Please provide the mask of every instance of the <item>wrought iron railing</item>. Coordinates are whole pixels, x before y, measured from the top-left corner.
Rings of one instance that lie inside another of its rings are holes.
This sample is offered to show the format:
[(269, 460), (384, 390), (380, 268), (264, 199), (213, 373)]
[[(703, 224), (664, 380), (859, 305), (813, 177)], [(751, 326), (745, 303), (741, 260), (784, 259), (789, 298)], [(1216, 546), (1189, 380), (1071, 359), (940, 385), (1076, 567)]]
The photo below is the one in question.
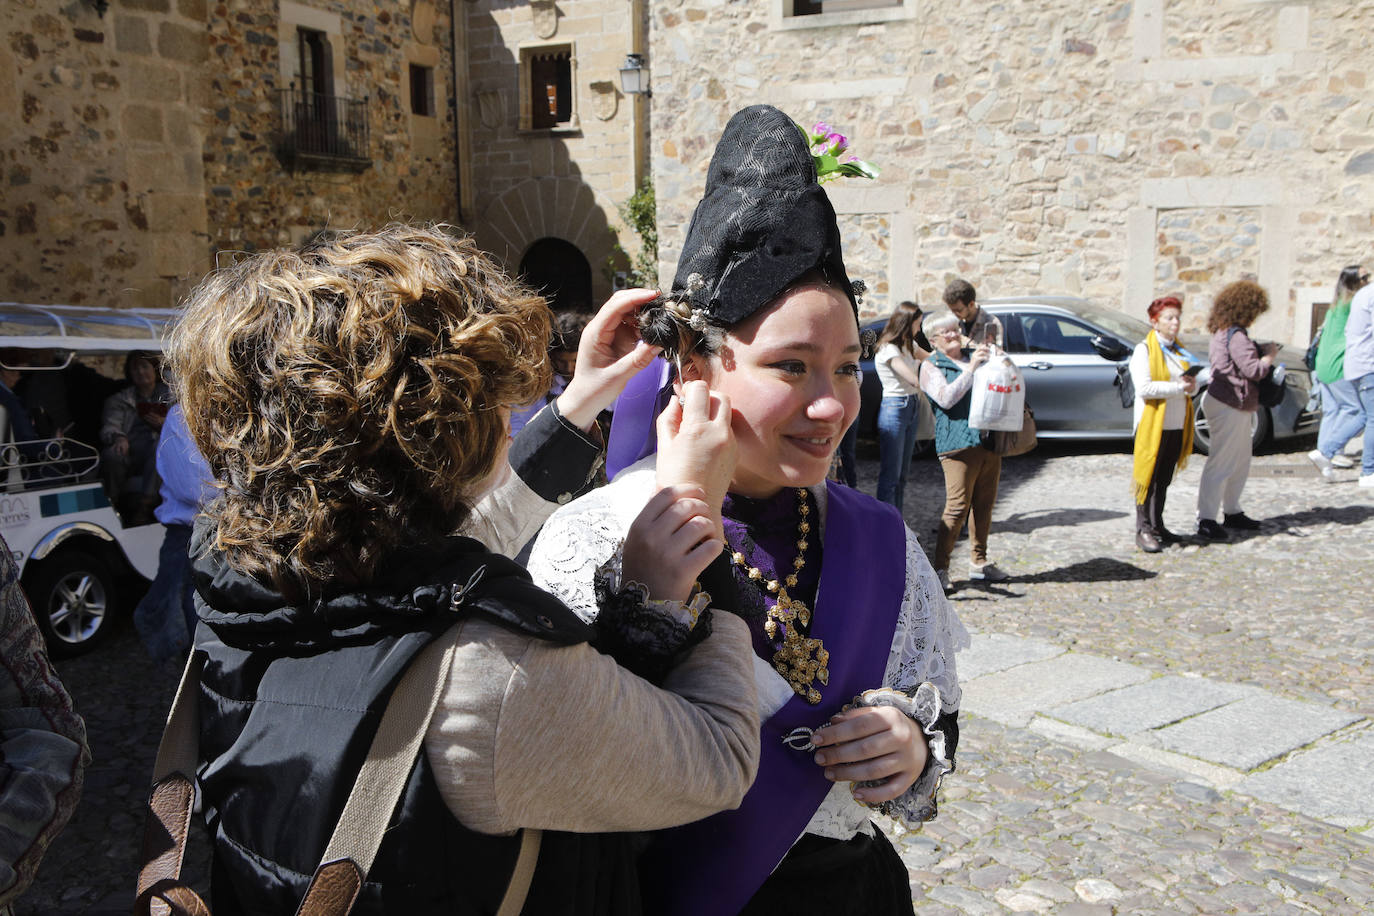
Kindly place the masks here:
[(360, 100), (289, 88), (278, 91), (282, 127), (279, 144), (279, 154), (288, 167), (360, 170), (370, 167), (369, 142), (369, 127), (366, 98)]
[(79, 441), (60, 437), (52, 439), (0, 443), (0, 492), (11, 493), (28, 489), (57, 487), (93, 478), (99, 463), (99, 455), (95, 448)]

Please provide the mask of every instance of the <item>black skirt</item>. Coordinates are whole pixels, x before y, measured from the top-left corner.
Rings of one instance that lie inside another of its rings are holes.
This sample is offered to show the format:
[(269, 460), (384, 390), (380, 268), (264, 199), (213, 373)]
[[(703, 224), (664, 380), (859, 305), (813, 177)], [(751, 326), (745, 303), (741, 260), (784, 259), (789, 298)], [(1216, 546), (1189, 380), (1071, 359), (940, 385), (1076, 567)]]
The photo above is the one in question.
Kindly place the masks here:
[(885, 835), (874, 826), (872, 836), (860, 834), (846, 841), (805, 834), (793, 847), (741, 912), (741, 916), (769, 916), (784, 913), (802, 916), (913, 916), (914, 910), (907, 868)]

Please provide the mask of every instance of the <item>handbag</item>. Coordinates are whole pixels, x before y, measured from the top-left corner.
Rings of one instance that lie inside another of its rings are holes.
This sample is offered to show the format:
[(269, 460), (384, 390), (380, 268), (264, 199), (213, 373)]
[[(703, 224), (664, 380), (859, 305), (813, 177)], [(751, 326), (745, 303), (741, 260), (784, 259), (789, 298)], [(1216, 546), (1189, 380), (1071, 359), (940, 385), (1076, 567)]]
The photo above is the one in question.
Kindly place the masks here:
[(1116, 378), (1114, 383), (1117, 387), (1121, 402), (1123, 407), (1130, 408), (1134, 407), (1135, 393), (1134, 382), (1130, 372), (1128, 362), (1123, 362), (1116, 365)]
[[(1279, 406), (1284, 400), (1286, 387), (1283, 381), (1276, 378), (1276, 366), (1271, 366), (1268, 371), (1257, 383), (1257, 392), (1259, 404), (1265, 407), (1272, 408)], [(1228, 330), (1227, 339), (1228, 350), (1232, 338), (1241, 328), (1233, 327)], [(1258, 344), (1251, 341), (1258, 356), (1262, 352)]]
[[(415, 760), (452, 666), (460, 624), (422, 650), (401, 678), (386, 708), (375, 736), (329, 842), (298, 909), (297, 916), (346, 916), (354, 905)], [(198, 714), (196, 702), (203, 656), (191, 653), (158, 749), (145, 825), (134, 911), (136, 916), (166, 913), (175, 916), (212, 916), (205, 901), (180, 879), (195, 798), (194, 776), (198, 755)], [(497, 916), (516, 916), (525, 903), (537, 860), (543, 832), (524, 828), (515, 866)]]
[(1308, 370), (1315, 372), (1318, 349), (1320, 340), (1325, 326), (1325, 321), (1317, 331), (1305, 352), (1303, 362)]
[(1023, 421), (1021, 429), (1016, 431), (985, 431), (981, 433), (980, 440), (983, 447), (1001, 456), (1012, 457), (1028, 453), (1037, 446), (1037, 431), (1033, 413), (1027, 403), (1023, 408)]
[(1271, 367), (1269, 371), (1258, 383), (1258, 401), (1263, 406), (1271, 408), (1277, 407), (1283, 402), (1285, 394), (1285, 386), (1283, 382), (1276, 379), (1275, 367)]

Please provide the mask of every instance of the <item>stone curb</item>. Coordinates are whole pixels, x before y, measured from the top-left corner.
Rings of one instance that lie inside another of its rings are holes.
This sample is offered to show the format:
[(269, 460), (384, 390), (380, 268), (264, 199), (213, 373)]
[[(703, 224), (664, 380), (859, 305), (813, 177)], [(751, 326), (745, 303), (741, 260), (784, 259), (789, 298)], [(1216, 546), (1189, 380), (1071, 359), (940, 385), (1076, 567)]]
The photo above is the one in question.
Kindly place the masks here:
[(1167, 675), (1105, 657), (1070, 651), (1045, 641), (1002, 634), (973, 633), (972, 645), (958, 655), (963, 712), (1034, 732), (1056, 743), (1115, 755), (1143, 767), (1202, 784), (1209, 789), (1253, 797), (1340, 827), (1374, 837), (1374, 798), (1368, 791), (1368, 763), (1374, 756), (1374, 722), (1328, 705), (1291, 700), (1253, 686), (1221, 682), (1194, 676)]

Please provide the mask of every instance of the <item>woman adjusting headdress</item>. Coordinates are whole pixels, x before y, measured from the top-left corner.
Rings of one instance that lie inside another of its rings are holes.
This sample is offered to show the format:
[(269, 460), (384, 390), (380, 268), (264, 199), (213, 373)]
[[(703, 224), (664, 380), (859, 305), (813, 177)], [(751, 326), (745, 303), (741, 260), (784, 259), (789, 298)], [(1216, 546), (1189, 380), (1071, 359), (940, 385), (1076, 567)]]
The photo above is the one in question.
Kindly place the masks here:
[[(646, 911), (673, 914), (804, 911), (911, 913), (907, 869), (869, 818), (874, 807), (914, 825), (934, 815), (934, 792), (955, 748), (959, 691), (952, 661), (967, 635), (949, 607), (925, 555), (895, 509), (826, 479), (835, 450), (858, 412), (860, 342), (855, 291), (845, 269), (834, 209), (819, 182), (813, 140), (778, 109), (760, 105), (741, 110), (728, 122), (708, 170), (706, 189), (688, 229), (669, 301), (640, 313), (643, 339), (664, 348), (665, 366), (641, 384), (642, 405), (652, 402), (662, 379), (678, 375), (671, 390), (701, 380), (731, 404), (738, 463), (722, 473), (725, 548), (753, 638), (763, 727), (759, 776), (739, 809), (657, 834), (641, 862)], [(680, 476), (673, 464), (649, 453), (617, 474), (611, 484), (555, 512), (534, 547), (531, 574), (582, 614), (595, 614), (594, 570), (615, 556), (634, 516), (656, 490)], [(644, 446), (643, 428), (626, 435), (620, 408), (611, 437)]]

